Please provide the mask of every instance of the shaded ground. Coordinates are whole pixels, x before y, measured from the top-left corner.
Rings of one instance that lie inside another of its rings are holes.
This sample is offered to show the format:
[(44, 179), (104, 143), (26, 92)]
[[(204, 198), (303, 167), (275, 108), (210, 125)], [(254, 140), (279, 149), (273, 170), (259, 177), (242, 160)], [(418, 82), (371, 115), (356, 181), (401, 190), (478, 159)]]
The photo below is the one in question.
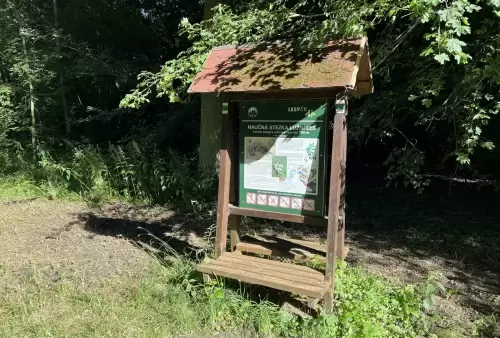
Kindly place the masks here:
[[(448, 288), (448, 295), (439, 301), (439, 307), (456, 322), (469, 323), (482, 315), (500, 312), (500, 209), (495, 201), (496, 194), (476, 194), (472, 191), (418, 196), (402, 191), (373, 189), (368, 191), (350, 187), (347, 198), (347, 237), (351, 250), (348, 261), (365, 265), (370, 271), (407, 282), (418, 281), (430, 275), (438, 276)], [(161, 252), (171, 250), (199, 259), (211, 244), (208, 240), (212, 217), (185, 217), (161, 208), (138, 207), (121, 204), (108, 205), (92, 210), (82, 204), (37, 199), (25, 202), (0, 204), (0, 266), (23, 275), (34, 266), (42, 267), (45, 274), (57, 279), (60, 271), (70, 269), (87, 284), (101, 281), (118, 274), (137, 274), (148, 265), (147, 251)], [(248, 234), (279, 235), (324, 241), (324, 229), (262, 221), (244, 224)]]
[(147, 254), (124, 239), (97, 235), (84, 229), (77, 215), (88, 212), (87, 207), (83, 204), (35, 199), (27, 202), (9, 203), (0, 204), (0, 266), (18, 274), (24, 274), (36, 267), (44, 268), (46, 274), (53, 275), (55, 279), (64, 271), (71, 271), (75, 278), (81, 278), (85, 284), (92, 284), (114, 275), (121, 273), (135, 272), (143, 268), (149, 258)]

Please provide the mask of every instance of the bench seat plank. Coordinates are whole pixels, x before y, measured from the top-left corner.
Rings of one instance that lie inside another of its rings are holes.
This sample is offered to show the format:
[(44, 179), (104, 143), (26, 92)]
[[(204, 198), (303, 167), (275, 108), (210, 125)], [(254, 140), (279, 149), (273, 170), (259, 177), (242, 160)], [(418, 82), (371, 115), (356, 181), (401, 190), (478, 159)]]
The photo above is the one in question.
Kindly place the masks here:
[(225, 253), (218, 258), (207, 263), (198, 264), (197, 270), (203, 273), (214, 276), (224, 277), (238, 280), (243, 282), (260, 285), (276, 289), (290, 292), (318, 299), (322, 299), (328, 289), (328, 285), (324, 280), (324, 274), (309, 267), (243, 255), (239, 252), (233, 253)]

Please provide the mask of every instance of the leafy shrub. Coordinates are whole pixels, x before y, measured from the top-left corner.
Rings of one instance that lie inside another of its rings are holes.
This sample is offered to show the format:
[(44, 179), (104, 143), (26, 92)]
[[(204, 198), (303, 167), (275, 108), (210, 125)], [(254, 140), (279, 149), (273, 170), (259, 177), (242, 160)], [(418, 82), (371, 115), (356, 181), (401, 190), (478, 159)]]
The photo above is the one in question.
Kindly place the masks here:
[(426, 316), (423, 310), (424, 303), (428, 303), (433, 293), (427, 295), (426, 288), (422, 288), (412, 285), (403, 286), (393, 285), (376, 276), (369, 274), (360, 268), (349, 268), (342, 262), (337, 269), (336, 288), (337, 310), (336, 316), (325, 318), (326, 323), (330, 324), (334, 330), (328, 332), (331, 336), (354, 337), (416, 337), (428, 330)]
[(483, 317), (474, 322), (472, 335), (476, 337), (500, 337), (500, 316), (494, 314), (487, 316)]

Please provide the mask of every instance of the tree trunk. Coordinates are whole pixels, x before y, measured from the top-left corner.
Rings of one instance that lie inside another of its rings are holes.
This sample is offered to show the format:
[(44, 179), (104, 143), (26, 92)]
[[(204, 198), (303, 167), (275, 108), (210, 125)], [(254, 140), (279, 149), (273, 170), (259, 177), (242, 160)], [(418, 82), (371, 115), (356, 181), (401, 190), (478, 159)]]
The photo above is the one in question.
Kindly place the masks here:
[[(210, 174), (215, 172), (218, 161), (217, 161), (220, 145), (221, 119), (221, 102), (220, 97), (216, 94), (201, 94), (201, 118), (200, 139), (199, 162), (200, 169)], [(209, 20), (212, 16), (212, 9), (222, 1), (219, 0), (205, 0), (205, 20)]]
[(69, 116), (69, 112), (65, 93), (64, 76), (63, 70), (60, 63), (61, 61), (60, 42), (58, 18), (58, 13), (57, 0), (53, 0), (54, 21), (56, 33), (56, 40), (57, 56), (59, 59), (58, 65), (59, 81), (60, 86), (59, 90), (61, 98), (61, 102), (63, 107), (66, 134), (69, 135), (71, 132), (71, 128)]
[[(28, 79), (29, 95), (30, 106), (31, 126), (31, 142), (33, 147), (35, 147), (37, 138), (36, 123), (36, 117), (35, 100), (34, 87), (32, 81)], [(28, 63), (28, 69), (29, 67), (29, 60), (27, 47), (26, 38), (23, 34), (22, 27), (20, 18), (19, 21), (19, 34), (20, 34), (23, 51), (24, 58), (26, 63)], [(28, 76), (29, 79), (29, 73)]]
[(33, 148), (34, 146), (35, 148), (37, 139), (36, 122), (36, 112), (35, 108), (34, 89), (32, 84), (30, 81), (29, 85), (30, 99), (30, 104), (31, 124), (32, 144)]
[(219, 0), (205, 0), (204, 13), (204, 20), (208, 20), (212, 18), (213, 15), (212, 10), (214, 7), (224, 2), (225, 1)]
[(217, 165), (221, 139), (220, 135), (221, 131), (221, 102), (220, 97), (216, 94), (202, 94), (201, 101), (201, 118), (200, 141), (200, 150), (199, 164), (201, 169), (211, 173), (215, 172)]

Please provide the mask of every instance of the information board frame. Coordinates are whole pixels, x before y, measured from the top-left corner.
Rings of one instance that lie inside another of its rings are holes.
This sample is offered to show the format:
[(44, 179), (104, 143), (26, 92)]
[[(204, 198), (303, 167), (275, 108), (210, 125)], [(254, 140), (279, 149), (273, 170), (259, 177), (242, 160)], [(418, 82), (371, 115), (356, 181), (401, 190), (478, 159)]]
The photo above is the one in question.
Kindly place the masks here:
[[(237, 103), (238, 113), (239, 140), (237, 139), (239, 172), (238, 176), (238, 206), (244, 208), (315, 217), (324, 217), (326, 208), (326, 193), (325, 193), (328, 125), (330, 102), (324, 99), (304, 100), (262, 100)], [(281, 169), (283, 176), (278, 175)]]

